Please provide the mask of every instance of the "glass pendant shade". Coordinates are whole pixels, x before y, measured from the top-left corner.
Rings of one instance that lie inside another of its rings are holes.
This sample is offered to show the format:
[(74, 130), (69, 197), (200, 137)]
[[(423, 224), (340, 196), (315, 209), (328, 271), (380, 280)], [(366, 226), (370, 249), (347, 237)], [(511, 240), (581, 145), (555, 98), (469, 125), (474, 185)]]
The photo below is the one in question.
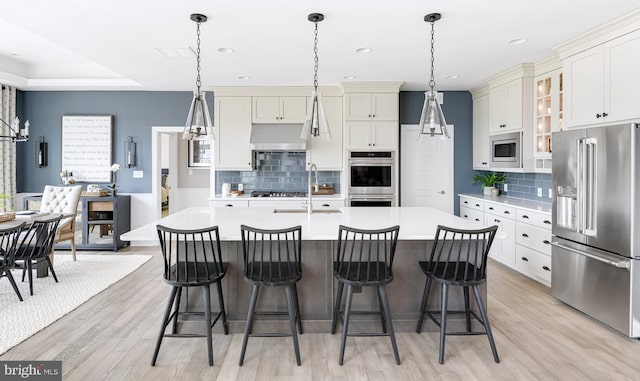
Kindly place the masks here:
[(188, 140), (202, 140), (215, 139), (214, 131), (206, 101), (205, 92), (194, 92), (194, 97), (191, 104), (185, 125), (185, 129), (183, 135), (183, 139)]
[(446, 126), (446, 121), (439, 103), (437, 99), (435, 91), (427, 91), (425, 94), (425, 100), (420, 119), (420, 133), (418, 136), (418, 140), (427, 135), (432, 137), (438, 135), (442, 135), (446, 137), (449, 137)]
[(310, 112), (308, 113), (304, 122), (301, 134), (301, 139), (314, 138), (319, 138), (323, 140), (331, 140), (331, 134), (327, 118), (321, 100), (321, 95), (319, 91), (313, 90), (309, 108)]

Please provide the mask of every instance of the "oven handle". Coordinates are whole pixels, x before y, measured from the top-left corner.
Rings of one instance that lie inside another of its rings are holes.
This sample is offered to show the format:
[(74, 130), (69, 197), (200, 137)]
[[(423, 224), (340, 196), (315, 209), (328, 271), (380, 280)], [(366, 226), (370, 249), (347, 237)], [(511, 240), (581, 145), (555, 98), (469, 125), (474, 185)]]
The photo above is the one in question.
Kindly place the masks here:
[(387, 195), (381, 195), (377, 196), (375, 195), (357, 196), (352, 196), (354, 195), (350, 196), (349, 197), (350, 200), (363, 201), (370, 201), (389, 200), (393, 200), (393, 196)]

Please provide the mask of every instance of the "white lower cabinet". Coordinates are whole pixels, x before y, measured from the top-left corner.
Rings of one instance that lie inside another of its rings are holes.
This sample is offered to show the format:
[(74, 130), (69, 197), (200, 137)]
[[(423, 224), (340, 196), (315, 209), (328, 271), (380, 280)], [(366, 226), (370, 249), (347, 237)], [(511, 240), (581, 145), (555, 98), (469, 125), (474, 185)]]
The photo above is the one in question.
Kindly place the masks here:
[(491, 201), (465, 196), (460, 196), (460, 217), (474, 221), (483, 222), (486, 226), (497, 225), (499, 234), (505, 234), (504, 238), (494, 240), (489, 256), (495, 260), (500, 262), (543, 284), (550, 286), (551, 278), (551, 214)]
[[(298, 199), (284, 200), (249, 200), (249, 207), (267, 207), (285, 209), (301, 209), (306, 207), (307, 203), (307, 199)], [(344, 207), (344, 200), (342, 199), (337, 200), (317, 199), (312, 199), (312, 204), (314, 209), (335, 209)]]

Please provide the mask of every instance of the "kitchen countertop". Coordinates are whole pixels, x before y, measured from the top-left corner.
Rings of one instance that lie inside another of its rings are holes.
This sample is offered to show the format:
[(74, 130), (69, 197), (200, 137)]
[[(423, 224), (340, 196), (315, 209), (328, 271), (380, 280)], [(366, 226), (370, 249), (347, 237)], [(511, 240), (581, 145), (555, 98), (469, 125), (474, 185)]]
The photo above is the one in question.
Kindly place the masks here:
[[(295, 200), (304, 200), (308, 197), (251, 197), (250, 193), (245, 193), (239, 196), (231, 196), (225, 197), (221, 194), (216, 194), (214, 198), (209, 198), (208, 201), (230, 200), (234, 199), (239, 200), (263, 201), (270, 200), (274, 201)], [(325, 199), (330, 200), (344, 200), (345, 196), (338, 194), (332, 195), (311, 195), (314, 200), (318, 199), (321, 200)]]
[(490, 202), (494, 202), (516, 207), (530, 210), (543, 213), (552, 214), (552, 207), (551, 203), (545, 203), (536, 201), (510, 197), (498, 196), (485, 196), (481, 194), (458, 194), (461, 196), (468, 197)]
[(221, 241), (241, 241), (240, 225), (245, 224), (260, 228), (275, 229), (302, 225), (302, 240), (336, 240), (338, 235), (338, 225), (343, 225), (366, 229), (386, 228), (395, 225), (400, 225), (399, 240), (433, 240), (437, 224), (464, 229), (476, 229), (483, 226), (474, 221), (467, 220), (434, 208), (426, 207), (341, 207), (342, 213), (316, 213), (309, 215), (305, 213), (274, 213), (274, 208), (260, 207), (250, 208), (200, 207), (192, 207), (170, 215), (121, 235), (121, 239), (127, 241), (158, 241), (156, 224), (181, 229), (193, 229), (218, 225)]

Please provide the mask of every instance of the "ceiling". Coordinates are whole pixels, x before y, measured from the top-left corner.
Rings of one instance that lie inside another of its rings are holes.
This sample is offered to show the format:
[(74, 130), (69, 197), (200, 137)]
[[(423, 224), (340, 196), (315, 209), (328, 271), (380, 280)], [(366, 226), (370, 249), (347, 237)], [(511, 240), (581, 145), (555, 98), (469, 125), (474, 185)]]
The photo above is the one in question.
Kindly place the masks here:
[[(427, 13), (440, 12), (443, 18), (435, 24), (435, 69), (437, 88), (441, 90), (467, 90), (479, 85), (488, 78), (521, 62), (536, 62), (553, 55), (554, 46), (599, 25), (639, 8), (638, 0), (538, 0), (534, 1), (516, 0), (397, 0), (392, 2), (364, 0), (241, 0), (121, 0), (99, 1), (75, 0), (2, 1), (0, 8), (0, 82), (25, 90), (194, 90), (196, 77), (195, 56), (170, 59), (159, 53), (158, 48), (196, 49), (196, 24), (190, 20), (190, 13), (204, 13), (210, 20), (201, 26), (202, 86), (309, 86), (313, 79), (313, 24), (307, 20), (308, 13), (319, 12), (325, 14), (325, 20), (319, 24), (319, 85), (334, 85), (348, 81), (403, 81), (403, 90), (424, 90), (429, 78), (430, 25), (422, 20)], [(514, 45), (507, 41), (526, 37), (527, 43)], [(358, 47), (371, 47), (371, 53), (355, 53)], [(217, 48), (232, 48), (234, 53), (218, 53)], [(455, 74), (460, 78), (447, 79)], [(237, 79), (247, 75), (251, 79)]]

